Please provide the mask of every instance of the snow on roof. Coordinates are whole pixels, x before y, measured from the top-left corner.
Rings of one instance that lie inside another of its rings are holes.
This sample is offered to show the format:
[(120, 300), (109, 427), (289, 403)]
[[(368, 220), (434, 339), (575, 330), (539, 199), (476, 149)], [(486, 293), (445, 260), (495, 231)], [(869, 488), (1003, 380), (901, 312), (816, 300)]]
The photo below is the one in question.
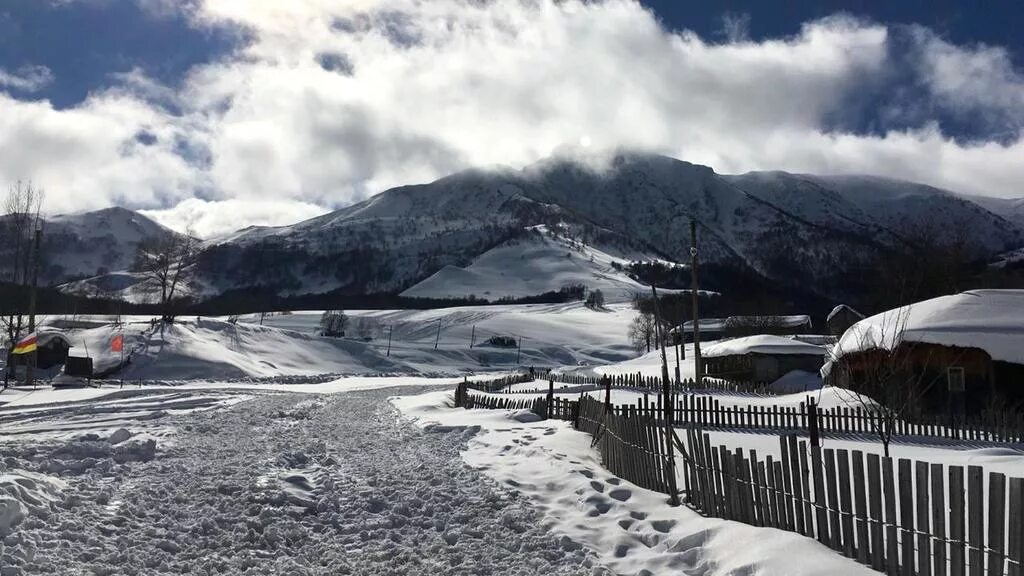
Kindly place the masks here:
[(923, 301), (878, 314), (857, 322), (845, 332), (834, 350), (835, 357), (855, 352), (878, 348), (891, 349), (903, 341), (921, 342), (967, 348), (978, 348), (985, 351), (995, 360), (1024, 364), (1024, 290), (974, 290)]
[[(734, 316), (726, 318), (701, 318), (699, 322), (701, 331), (723, 331), (731, 323), (738, 325), (757, 325), (769, 322), (772, 327), (783, 327), (790, 328), (805, 325), (811, 326), (811, 318), (807, 315), (785, 315), (781, 316), (768, 315), (764, 316)], [(673, 333), (681, 330), (688, 333), (693, 331), (693, 321), (688, 321), (672, 330)]]
[(707, 358), (751, 354), (792, 355), (812, 355), (823, 356), (827, 353), (823, 347), (780, 336), (770, 335), (757, 335), (719, 341), (705, 348), (702, 352), (702, 357)]
[(844, 310), (851, 312), (862, 320), (865, 316), (854, 309), (844, 304), (840, 304), (835, 307), (828, 315), (826, 319), (827, 322), (830, 322), (833, 318), (835, 316)]

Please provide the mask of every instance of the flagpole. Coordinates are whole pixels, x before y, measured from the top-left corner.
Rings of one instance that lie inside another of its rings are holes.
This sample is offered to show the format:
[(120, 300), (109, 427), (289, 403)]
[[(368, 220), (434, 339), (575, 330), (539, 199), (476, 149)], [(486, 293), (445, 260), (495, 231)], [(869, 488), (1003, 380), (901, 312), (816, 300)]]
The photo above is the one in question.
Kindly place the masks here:
[(121, 332), (120, 353), (120, 364), (119, 371), (121, 376), (120, 381), (120, 388), (123, 388), (124, 380), (123, 372), (124, 368), (124, 325), (122, 322), (120, 325)]

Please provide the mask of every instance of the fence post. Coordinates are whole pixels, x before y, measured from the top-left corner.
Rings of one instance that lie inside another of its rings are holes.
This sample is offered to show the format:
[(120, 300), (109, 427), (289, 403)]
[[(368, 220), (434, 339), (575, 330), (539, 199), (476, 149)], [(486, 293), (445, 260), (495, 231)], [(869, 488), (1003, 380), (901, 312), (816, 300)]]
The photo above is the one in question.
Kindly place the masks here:
[(611, 392), (611, 383), (610, 379), (606, 376), (603, 377), (605, 388), (605, 408), (606, 412), (611, 410), (611, 400), (610, 396)]
[(550, 419), (551, 415), (551, 408), (553, 404), (554, 400), (554, 392), (553, 394), (554, 385), (553, 380), (549, 378), (549, 384), (547, 398), (547, 406), (546, 411), (545, 418)]
[(808, 429), (811, 447), (820, 447), (820, 442), (818, 420), (818, 414), (816, 401), (813, 397), (809, 397), (807, 405), (808, 425)]

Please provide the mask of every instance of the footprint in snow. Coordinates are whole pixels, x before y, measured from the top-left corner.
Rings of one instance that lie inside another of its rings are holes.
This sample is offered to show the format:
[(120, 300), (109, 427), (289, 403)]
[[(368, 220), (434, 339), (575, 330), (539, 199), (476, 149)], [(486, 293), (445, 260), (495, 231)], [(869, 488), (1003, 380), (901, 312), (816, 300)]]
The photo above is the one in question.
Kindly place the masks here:
[(594, 473), (592, 471), (583, 469), (585, 470), (577, 470), (576, 472), (582, 475), (587, 478), (592, 478), (594, 477)]
[(612, 490), (608, 493), (609, 497), (610, 497), (621, 502), (626, 502), (631, 498), (632, 492), (628, 489), (620, 488)]
[(676, 523), (674, 520), (655, 520), (651, 522), (652, 527), (657, 531), (663, 533), (669, 533)]
[(604, 493), (604, 484), (598, 481), (595, 480), (590, 482), (590, 486), (596, 491), (600, 493)]

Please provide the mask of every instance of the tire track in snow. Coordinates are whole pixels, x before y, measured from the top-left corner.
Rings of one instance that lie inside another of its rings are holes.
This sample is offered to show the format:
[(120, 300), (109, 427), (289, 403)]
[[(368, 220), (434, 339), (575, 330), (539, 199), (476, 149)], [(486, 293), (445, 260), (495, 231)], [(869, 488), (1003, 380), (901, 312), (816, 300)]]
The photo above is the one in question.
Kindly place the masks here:
[[(471, 432), (429, 433), (401, 422), (386, 400), (396, 388), (326, 396), (278, 394), (259, 397), (224, 410), (164, 417), (177, 428), (174, 445), (148, 462), (93, 464), (77, 475), (61, 475), (69, 484), (61, 499), (29, 517), (8, 540), (3, 559), (11, 574), (284, 574), (295, 575), (350, 574), (557, 575), (605, 573), (579, 544), (551, 535), (527, 499), (498, 487), (462, 463), (459, 454)], [(53, 444), (3, 443), (6, 467), (38, 470), (58, 446)]]

